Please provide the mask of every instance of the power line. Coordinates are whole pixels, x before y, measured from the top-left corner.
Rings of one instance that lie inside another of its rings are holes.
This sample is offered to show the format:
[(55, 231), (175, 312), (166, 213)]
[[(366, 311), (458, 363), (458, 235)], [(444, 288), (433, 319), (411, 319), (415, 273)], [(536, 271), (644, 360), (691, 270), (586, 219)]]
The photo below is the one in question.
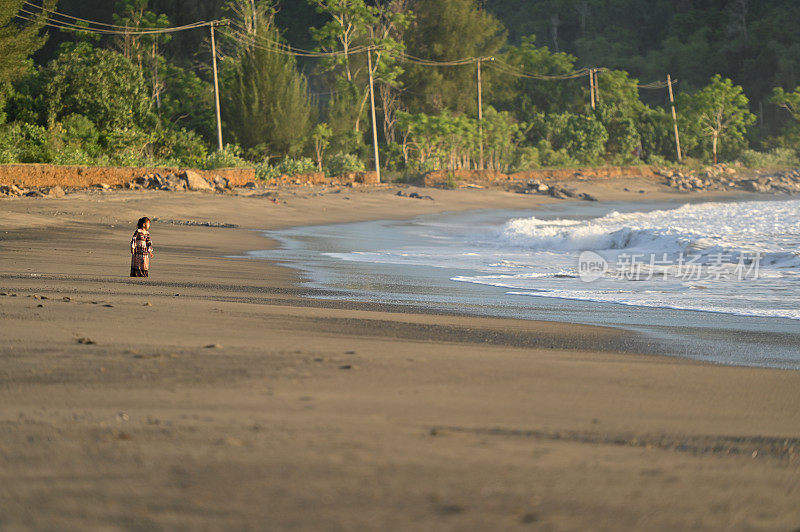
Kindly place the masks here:
[[(489, 64), (503, 73), (522, 78), (542, 80), (565, 80), (576, 79), (587, 75), (590, 69), (586, 68), (580, 69), (574, 72), (557, 75), (548, 75), (531, 73), (523, 70), (498, 59)], [(606, 69), (598, 68), (597, 71), (605, 71)]]
[[(80, 25), (75, 22), (67, 22), (70, 20), (107, 28), (122, 30), (129, 33), (141, 30), (141, 27), (136, 27), (104, 23), (81, 18), (59, 12), (55, 10), (45, 10), (43, 6), (35, 4), (27, 0), (23, 2), (32, 8), (39, 9), (40, 13), (37, 16), (42, 13), (47, 13), (50, 18), (54, 16), (66, 19), (68, 21), (60, 21), (53, 19), (54, 21), (67, 24)], [(199, 22), (188, 25), (193, 27), (197, 25), (207, 24), (204, 22)], [(160, 29), (158, 28), (147, 28), (150, 29)], [(31, 14), (29, 11), (25, 12)]]
[(664, 89), (672, 85), (677, 85), (678, 80), (671, 80), (671, 83), (660, 81), (653, 82), (646, 84), (637, 85), (637, 88), (644, 89), (650, 89), (659, 90)]
[(290, 44), (270, 39), (261, 35), (252, 35), (245, 30), (240, 24), (233, 22), (232, 26), (239, 28), (239, 33), (243, 35), (247, 38), (253, 39), (277, 46), (289, 51), (309, 57), (324, 57), (335, 56), (352, 55), (378, 49), (376, 46), (366, 46), (362, 45), (351, 48), (347, 52), (312, 50), (308, 50), (292, 46)]
[[(208, 26), (215, 22), (198, 22), (187, 25), (176, 27), (144, 29), (122, 26), (118, 27), (126, 29), (115, 29), (93, 28), (93, 27), (59, 20), (52, 18), (49, 11), (43, 10), (38, 13), (22, 8), (19, 11), (25, 15), (17, 13), (15, 17), (31, 22), (39, 22), (39, 18), (44, 14), (46, 17), (44, 25), (64, 31), (79, 31), (104, 35), (149, 35), (171, 33)], [(102, 24), (91, 21), (85, 21), (81, 18), (81, 22), (86, 22), (90, 24)]]
[[(65, 31), (85, 32), (104, 35), (135, 35), (139, 36), (172, 33), (209, 26), (220, 22), (216, 21), (208, 22), (202, 21), (176, 27), (158, 28), (146, 28), (109, 24), (90, 20), (46, 9), (42, 6), (25, 0), (23, 4), (39, 10), (38, 14), (22, 7), (16, 17), (31, 22), (39, 22), (39, 16), (47, 16), (43, 25)], [(357, 46), (347, 51), (327, 52), (306, 50), (260, 36), (246, 33), (240, 25), (233, 23), (234, 29), (221, 31), (230, 38), (252, 47), (286, 55), (309, 58), (325, 58), (349, 56), (380, 49), (374, 46)], [(546, 75), (529, 72), (498, 59), (492, 58), (490, 65), (501, 73), (521, 78), (541, 80), (571, 80), (587, 75), (591, 69), (583, 68), (573, 72), (557, 75)], [(470, 65), (484, 60), (487, 58), (469, 57), (447, 61), (441, 61), (422, 58), (403, 52), (399, 54), (388, 54), (400, 61), (422, 66), (437, 67), (456, 67)], [(668, 87), (667, 83), (660, 81), (636, 85), (638, 89), (651, 90), (660, 90)], [(596, 72), (606, 71), (606, 68), (596, 68)], [(676, 84), (678, 80), (673, 80), (672, 85)]]
[(396, 57), (398, 60), (424, 66), (439, 66), (446, 67), (470, 65), (482, 60), (481, 58), (471, 57), (456, 60), (446, 61), (439, 61), (420, 58), (406, 53), (403, 53)]
[[(43, 25), (64, 31), (84, 32), (105, 35), (151, 35), (171, 33), (204, 27), (211, 25), (211, 23), (201, 23), (179, 27), (156, 30), (129, 31), (109, 30), (104, 30), (71, 24), (57, 22), (47, 18)], [(39, 22), (36, 18), (31, 18), (17, 13), (16, 17), (34, 23)], [(39, 15), (33, 15), (35, 17)]]
[(293, 55), (299, 57), (321, 58), (330, 57), (338, 57), (358, 54), (375, 48), (364, 46), (359, 46), (345, 52), (316, 52), (293, 47), (287, 44), (272, 40), (262, 36), (256, 36), (246, 33), (239, 25), (235, 23), (231, 25), (240, 29), (226, 30), (222, 30), (224, 34), (236, 41), (253, 47), (286, 55)]

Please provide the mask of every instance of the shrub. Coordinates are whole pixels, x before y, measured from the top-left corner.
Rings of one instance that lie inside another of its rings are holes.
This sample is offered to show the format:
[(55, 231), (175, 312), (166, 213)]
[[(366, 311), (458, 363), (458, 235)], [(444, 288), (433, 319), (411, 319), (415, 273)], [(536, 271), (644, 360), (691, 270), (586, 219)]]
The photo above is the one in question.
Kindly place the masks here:
[(380, 149), (381, 167), (390, 170), (398, 171), (405, 168), (405, 165), (402, 146), (396, 143), (392, 143), (387, 145), (381, 145)]
[(563, 148), (556, 150), (551, 146), (549, 142), (545, 140), (541, 140), (537, 146), (539, 157), (540, 167), (572, 167), (579, 166), (581, 162), (573, 157), (568, 153), (567, 149)]
[(44, 127), (26, 123), (14, 122), (0, 128), (0, 163), (22, 163), (51, 162), (51, 153), (48, 132)]
[(291, 158), (286, 158), (280, 163), (278, 167), (282, 175), (287, 175), (291, 176), (301, 174), (311, 173), (317, 171), (317, 166), (311, 158), (305, 157), (295, 159)]
[(93, 165), (97, 163), (96, 159), (81, 148), (72, 146), (66, 146), (54, 152), (50, 163), (60, 165), (79, 165), (86, 166)]
[(100, 154), (101, 150), (99, 143), (100, 136), (94, 124), (89, 119), (82, 115), (76, 114), (71, 114), (64, 118), (61, 124), (63, 132), (61, 136), (65, 143), (74, 148), (79, 148), (91, 157), (94, 157)]
[(152, 158), (165, 163), (169, 162), (173, 164), (163, 164), (167, 166), (186, 166), (199, 168), (206, 164), (208, 153), (205, 143), (196, 132), (184, 129), (162, 129), (157, 133), (156, 138), (152, 146)]
[(510, 168), (511, 172), (516, 172), (532, 170), (540, 167), (540, 155), (539, 151), (536, 147), (526, 146), (525, 147), (521, 147), (516, 150), (512, 164)]
[(328, 176), (335, 176), (353, 172), (365, 171), (364, 163), (353, 154), (339, 152), (331, 156), (328, 160), (326, 170)]
[(257, 179), (266, 180), (276, 179), (284, 175), (292, 176), (302, 174), (312, 173), (317, 171), (317, 164), (311, 159), (306, 157), (302, 157), (297, 159), (290, 158), (286, 158), (276, 165), (270, 165), (266, 160), (256, 164), (255, 169)]
[(672, 168), (676, 168), (678, 165), (677, 163), (666, 158), (660, 155), (652, 154), (647, 157), (646, 162), (652, 166)]
[(529, 142), (536, 143), (540, 153), (540, 165), (545, 166), (571, 166), (579, 164), (594, 164), (602, 161), (609, 135), (602, 123), (593, 116), (587, 116), (570, 113), (550, 114), (546, 115), (541, 113), (534, 116), (528, 131)]
[(239, 168), (253, 166), (241, 157), (241, 148), (237, 145), (226, 144), (222, 150), (218, 150), (208, 155), (205, 161), (204, 168), (210, 170), (224, 168)]
[(256, 179), (262, 180), (266, 181), (278, 178), (282, 175), (278, 167), (271, 165), (266, 161), (262, 161), (255, 165), (255, 175)]
[(800, 165), (797, 154), (794, 150), (786, 148), (775, 148), (767, 152), (761, 152), (749, 149), (743, 151), (740, 155), (740, 160), (747, 168), (753, 168), (791, 167)]

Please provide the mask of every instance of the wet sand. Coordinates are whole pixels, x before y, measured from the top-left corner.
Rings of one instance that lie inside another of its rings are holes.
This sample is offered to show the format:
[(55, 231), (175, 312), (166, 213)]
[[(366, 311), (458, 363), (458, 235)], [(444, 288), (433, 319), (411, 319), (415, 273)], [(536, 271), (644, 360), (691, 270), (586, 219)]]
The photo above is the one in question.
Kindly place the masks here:
[[(628, 333), (608, 328), (547, 322), (427, 314), (378, 305), (335, 303), (306, 299), (294, 272), (261, 261), (224, 258), (269, 245), (256, 230), (480, 208), (524, 209), (552, 199), (485, 190), (425, 191), (434, 201), (395, 197), (396, 188), (281, 191), (279, 205), (266, 198), (147, 192), (81, 193), (61, 199), (0, 200), (0, 529), (284, 529), (309, 530), (686, 529), (795, 530), (800, 521), (800, 372), (719, 366), (678, 359), (618, 352)], [(178, 223), (154, 223), (151, 230), (156, 250), (150, 279), (129, 279), (128, 243), (135, 219), (144, 215)], [(683, 197), (645, 181), (587, 184), (599, 199), (637, 201), (641, 195), (618, 190), (648, 188), (648, 199)], [(239, 227), (203, 227), (189, 222)]]

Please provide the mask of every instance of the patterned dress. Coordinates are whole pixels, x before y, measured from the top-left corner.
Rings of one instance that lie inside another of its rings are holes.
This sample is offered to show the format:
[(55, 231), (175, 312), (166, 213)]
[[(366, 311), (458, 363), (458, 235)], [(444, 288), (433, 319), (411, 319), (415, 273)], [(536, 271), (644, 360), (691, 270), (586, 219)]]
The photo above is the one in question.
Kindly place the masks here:
[(131, 240), (131, 246), (132, 256), (130, 277), (148, 277), (149, 263), (150, 254), (153, 250), (149, 232), (143, 229), (137, 229)]

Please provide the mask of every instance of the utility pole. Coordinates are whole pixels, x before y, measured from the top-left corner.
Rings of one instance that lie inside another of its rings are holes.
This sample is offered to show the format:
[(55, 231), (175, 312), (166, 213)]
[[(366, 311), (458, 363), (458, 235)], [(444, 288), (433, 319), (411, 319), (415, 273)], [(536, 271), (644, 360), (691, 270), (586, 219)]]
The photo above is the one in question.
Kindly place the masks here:
[(679, 134), (676, 110), (673, 93), (672, 87), (672, 83), (670, 74), (667, 74), (667, 81), (672, 115), (674, 126), (674, 132), (676, 144), (678, 163), (682, 162), (682, 157), (680, 145)]
[(595, 107), (596, 109), (595, 98), (594, 75), (593, 74), (594, 69), (589, 69), (590, 95), (591, 102), (591, 106), (594, 111)]
[(484, 167), (483, 135), (482, 120), (482, 92), (481, 69), (482, 58), (478, 58), (477, 63), (477, 93), (478, 115), (479, 141), (479, 168), (481, 171)]
[(594, 87), (596, 104), (598, 104), (599, 106), (600, 100), (599, 90), (598, 73), (599, 69), (595, 68), (592, 69), (594, 81)]
[(479, 169), (484, 169), (484, 157), (483, 134), (482, 119), (483, 121), (482, 104), (482, 87), (481, 64), (484, 61), (493, 61), (495, 57), (482, 57), (477, 59), (476, 63), (477, 67), (477, 93), (478, 115), (479, 139)]
[(216, 112), (217, 130), (218, 150), (222, 151), (223, 147), (220, 106), (217, 65), (214, 27), (219, 21), (215, 21), (210, 23), (212, 54), (213, 76), (214, 82), (215, 100)]
[(378, 142), (377, 127), (375, 107), (373, 71), (372, 66), (371, 53), (372, 49), (368, 49), (368, 61), (369, 83), (370, 94), (371, 112), (373, 135), (375, 166), (378, 182), (381, 182)]

